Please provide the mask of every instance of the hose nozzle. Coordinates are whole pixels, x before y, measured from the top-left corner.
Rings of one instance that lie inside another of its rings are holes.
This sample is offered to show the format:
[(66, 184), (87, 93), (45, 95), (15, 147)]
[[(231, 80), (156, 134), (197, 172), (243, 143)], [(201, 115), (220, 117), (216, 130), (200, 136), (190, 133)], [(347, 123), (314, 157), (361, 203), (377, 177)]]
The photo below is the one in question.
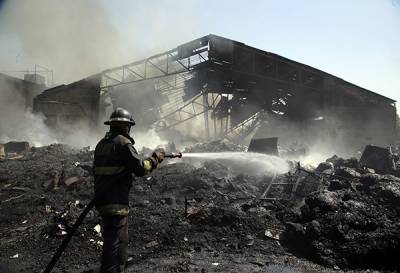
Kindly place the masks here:
[(164, 157), (167, 158), (182, 158), (182, 153), (180, 152), (168, 152), (170, 153), (166, 153)]

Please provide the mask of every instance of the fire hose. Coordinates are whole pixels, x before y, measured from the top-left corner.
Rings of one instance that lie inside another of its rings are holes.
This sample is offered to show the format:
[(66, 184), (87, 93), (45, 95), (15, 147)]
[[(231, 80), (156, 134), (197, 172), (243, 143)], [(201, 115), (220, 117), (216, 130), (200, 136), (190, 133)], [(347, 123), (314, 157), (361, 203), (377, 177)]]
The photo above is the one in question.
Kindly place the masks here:
[[(53, 256), (43, 273), (50, 273), (66, 248), (73, 236), (76, 231), (82, 223), (85, 218), (87, 215), (93, 208), (95, 204), (95, 200), (94, 197), (84, 209), (77, 219), (65, 238)], [(182, 153), (180, 152), (168, 152), (170, 153), (165, 153), (164, 157), (167, 158), (182, 158)]]

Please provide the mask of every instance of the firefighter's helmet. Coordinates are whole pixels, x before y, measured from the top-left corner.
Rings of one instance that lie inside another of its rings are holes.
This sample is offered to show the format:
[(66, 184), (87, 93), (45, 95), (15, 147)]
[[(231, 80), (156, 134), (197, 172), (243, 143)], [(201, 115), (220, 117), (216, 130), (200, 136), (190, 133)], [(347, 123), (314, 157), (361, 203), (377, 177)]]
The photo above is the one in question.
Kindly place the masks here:
[(128, 123), (132, 126), (135, 125), (135, 122), (130, 112), (123, 108), (119, 107), (117, 107), (111, 114), (109, 120), (105, 121), (104, 124), (107, 125), (112, 125), (112, 123)]

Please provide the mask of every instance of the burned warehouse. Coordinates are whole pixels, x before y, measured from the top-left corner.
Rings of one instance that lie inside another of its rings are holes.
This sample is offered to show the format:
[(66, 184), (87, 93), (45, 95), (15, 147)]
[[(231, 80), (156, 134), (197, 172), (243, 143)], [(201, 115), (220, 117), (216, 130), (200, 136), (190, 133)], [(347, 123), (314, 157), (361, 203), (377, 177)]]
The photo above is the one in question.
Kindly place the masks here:
[[(49, 89), (35, 99), (35, 110), (44, 114), (53, 126), (58, 122), (75, 122), (83, 119), (94, 127), (108, 114), (113, 105), (120, 105), (131, 111), (138, 120), (139, 127), (151, 125), (161, 131), (177, 128), (183, 123), (189, 123), (195, 119), (203, 125), (197, 127), (204, 139), (210, 137), (215, 139), (226, 137), (234, 141), (256, 134), (262, 137), (278, 137), (281, 144), (287, 146), (295, 142), (310, 145), (310, 135), (322, 139), (331, 139), (354, 150), (361, 149), (367, 144), (388, 145), (395, 143), (396, 129), (396, 114), (395, 101), (312, 67), (291, 60), (275, 54), (263, 51), (229, 39), (214, 35), (208, 35), (146, 59), (107, 70), (78, 82)], [(290, 138), (286, 132), (291, 132)]]

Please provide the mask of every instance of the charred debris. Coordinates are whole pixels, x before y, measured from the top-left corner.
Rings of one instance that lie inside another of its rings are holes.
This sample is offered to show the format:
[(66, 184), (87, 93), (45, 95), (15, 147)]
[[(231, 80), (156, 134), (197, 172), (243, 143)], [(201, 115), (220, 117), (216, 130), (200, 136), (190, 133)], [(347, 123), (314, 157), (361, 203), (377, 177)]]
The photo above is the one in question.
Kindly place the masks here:
[[(333, 272), (341, 269), (356, 272), (394, 272), (400, 268), (398, 263), (400, 240), (399, 227), (400, 182), (397, 156), (372, 146), (365, 148), (361, 161), (354, 158), (346, 159), (335, 156), (326, 160), (314, 168), (293, 163), (289, 173), (257, 175), (239, 173), (220, 162), (209, 160), (196, 167), (183, 161), (163, 165), (150, 176), (136, 179), (131, 195), (130, 236), (130, 270), (148, 272), (231, 272), (235, 270), (251, 272), (276, 268), (277, 272), (303, 272), (299, 270), (314, 270), (320, 272)], [(64, 145), (56, 144), (37, 148), (33, 147), (17, 156), (0, 159), (0, 241), (2, 248), (0, 260), (21, 272), (40, 272), (91, 198), (93, 183), (89, 167), (94, 153), (87, 148), (78, 150)], [(60, 271), (79, 272), (96, 265), (102, 242), (100, 218), (92, 211), (68, 247), (58, 267)], [(242, 151), (242, 146), (227, 142), (214, 142), (187, 147), (187, 151), (222, 151), (231, 150)], [(382, 159), (393, 163), (389, 169), (373, 169)]]
[[(79, 122), (96, 129), (114, 105), (122, 106), (133, 113), (140, 130), (154, 129), (165, 139), (185, 147), (183, 160), (163, 165), (150, 176), (136, 179), (131, 195), (129, 272), (336, 272), (342, 270), (353, 272), (399, 272), (400, 242), (400, 165), (396, 147), (396, 114), (395, 101), (309, 66), (215, 35), (208, 35), (149, 58), (107, 70), (76, 82), (47, 89), (35, 83), (34, 93), (26, 93), (27, 103), (45, 116), (47, 125), (54, 128)], [(13, 141), (0, 145), (0, 272), (6, 264), (18, 272), (40, 272), (91, 198), (93, 179), (90, 172), (93, 156), (90, 147), (79, 149), (59, 144), (33, 148), (29, 143)], [(262, 174), (243, 173), (222, 161), (206, 160), (196, 165), (185, 159), (185, 153), (220, 152), (260, 152), (275, 157), (301, 158), (315, 139), (327, 139), (356, 157), (343, 158), (334, 156), (315, 166), (305, 166), (295, 160), (288, 161), (289, 171), (284, 173), (266, 172)], [(81, 272), (97, 265), (102, 243), (100, 218), (93, 211), (87, 217), (57, 267), (58, 272)], [(188, 134), (192, 121), (197, 130), (195, 136)], [(28, 81), (14, 80), (21, 85), (29, 85)], [(5, 76), (1, 80), (14, 81), (11, 77)]]

